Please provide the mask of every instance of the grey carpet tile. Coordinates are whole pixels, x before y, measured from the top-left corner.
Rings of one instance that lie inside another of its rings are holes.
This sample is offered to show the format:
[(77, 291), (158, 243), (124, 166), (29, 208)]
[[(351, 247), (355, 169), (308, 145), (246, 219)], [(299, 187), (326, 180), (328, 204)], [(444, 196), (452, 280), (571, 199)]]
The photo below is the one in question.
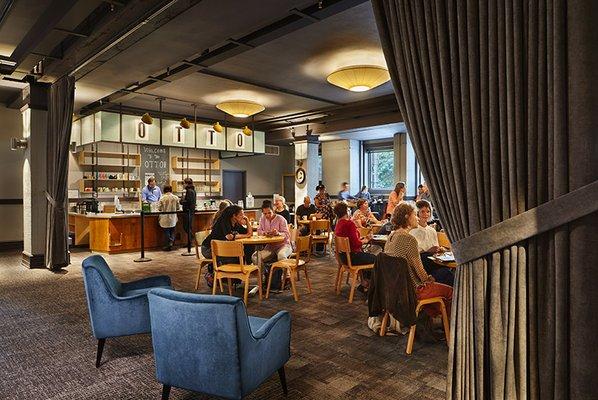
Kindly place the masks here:
[[(72, 254), (72, 264), (61, 273), (54, 273), (44, 270), (28, 270), (20, 265), (20, 253), (0, 253), (0, 399), (50, 399), (54, 400), (87, 399), (155, 399), (160, 397), (161, 386), (155, 379), (153, 352), (150, 335), (138, 335), (107, 340), (101, 367), (95, 368), (96, 340), (91, 336), (81, 273), (81, 261), (91, 253), (75, 249)], [(354, 304), (347, 304), (348, 286), (344, 286), (341, 295), (337, 296), (332, 289), (337, 272), (333, 257), (313, 258), (309, 268), (314, 293), (309, 294), (304, 278), (297, 284), (301, 302), (296, 303), (289, 291), (271, 295), (269, 300), (258, 301), (257, 297), (249, 298), (248, 313), (268, 318), (283, 308), (292, 314), (292, 356), (286, 367), (289, 393), (286, 399), (440, 399), (445, 397), (447, 361), (447, 349), (444, 343), (425, 343), (416, 339), (413, 355), (405, 355), (406, 337), (399, 335), (380, 338), (366, 327), (367, 309), (364, 296), (357, 292)], [(176, 289), (192, 292), (195, 284), (196, 266), (194, 257), (183, 257), (178, 252), (149, 252), (152, 262), (140, 264), (131, 262), (138, 254), (104, 256), (119, 279), (129, 281), (157, 274), (169, 274)], [(284, 399), (276, 373), (247, 398), (252, 399)], [(208, 399), (212, 397), (173, 387), (170, 399)], [(209, 293), (202, 277), (199, 293)]]

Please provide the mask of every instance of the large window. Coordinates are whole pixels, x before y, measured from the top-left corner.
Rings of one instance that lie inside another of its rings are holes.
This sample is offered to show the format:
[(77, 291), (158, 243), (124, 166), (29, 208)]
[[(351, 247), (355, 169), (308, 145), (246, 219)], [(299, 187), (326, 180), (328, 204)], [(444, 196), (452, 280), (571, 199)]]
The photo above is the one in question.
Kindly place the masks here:
[(394, 151), (391, 149), (386, 149), (384, 150), (371, 150), (366, 153), (366, 157), (369, 158), (368, 179), (372, 191), (382, 190), (390, 190), (394, 188)]

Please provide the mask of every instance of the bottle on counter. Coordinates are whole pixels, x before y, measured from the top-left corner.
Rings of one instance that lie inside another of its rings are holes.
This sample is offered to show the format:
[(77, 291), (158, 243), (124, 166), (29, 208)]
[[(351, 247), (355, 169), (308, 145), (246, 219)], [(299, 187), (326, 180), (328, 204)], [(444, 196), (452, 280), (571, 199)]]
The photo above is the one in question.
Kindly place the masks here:
[(251, 193), (252, 192), (248, 192), (247, 197), (246, 195), (245, 205), (247, 209), (253, 208), (254, 206), (254, 198)]

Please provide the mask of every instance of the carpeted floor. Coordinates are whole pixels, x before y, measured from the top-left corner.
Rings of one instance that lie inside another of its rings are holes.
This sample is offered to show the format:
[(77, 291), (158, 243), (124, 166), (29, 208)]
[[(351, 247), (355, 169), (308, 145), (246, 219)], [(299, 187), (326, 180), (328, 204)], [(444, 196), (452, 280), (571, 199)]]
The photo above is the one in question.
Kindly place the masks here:
[[(0, 253), (0, 399), (160, 399), (161, 385), (156, 381), (150, 335), (140, 335), (107, 340), (101, 368), (94, 368), (96, 343), (90, 331), (81, 275), (81, 261), (91, 253), (76, 250), (72, 255), (72, 265), (60, 274), (43, 270), (28, 270), (20, 265), (20, 253)], [(253, 315), (268, 317), (281, 309), (290, 310), (292, 317), (292, 356), (286, 368), (289, 391), (288, 399), (439, 399), (445, 396), (447, 349), (444, 343), (424, 343), (417, 339), (412, 356), (405, 355), (406, 336), (377, 337), (366, 327), (367, 309), (361, 294), (352, 305), (347, 303), (347, 287), (343, 289), (342, 297), (335, 295), (332, 289), (336, 266), (332, 258), (320, 258), (311, 263), (310, 273), (315, 292), (308, 294), (303, 280), (299, 283), (300, 303), (295, 303), (287, 290), (259, 303), (257, 297), (249, 299), (248, 312)], [(121, 280), (126, 281), (157, 274), (171, 275), (175, 288), (192, 292), (196, 271), (193, 257), (181, 257), (178, 250), (171, 253), (151, 252), (152, 262), (140, 264), (131, 262), (138, 254), (107, 256), (108, 263)], [(275, 374), (248, 398), (254, 399), (284, 399), (278, 378)], [(173, 387), (170, 399), (204, 399), (209, 397)], [(199, 292), (208, 292), (204, 280)]]

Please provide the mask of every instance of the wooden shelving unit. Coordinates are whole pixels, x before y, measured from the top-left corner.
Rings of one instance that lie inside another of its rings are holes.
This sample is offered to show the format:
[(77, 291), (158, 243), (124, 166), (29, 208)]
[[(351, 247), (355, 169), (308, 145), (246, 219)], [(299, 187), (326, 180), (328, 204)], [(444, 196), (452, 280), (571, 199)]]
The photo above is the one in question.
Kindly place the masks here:
[(204, 151), (205, 156), (171, 156), (171, 168), (176, 175), (180, 175), (181, 179), (172, 179), (171, 184), (175, 192), (182, 192), (183, 188), (184, 178), (189, 177), (193, 179), (197, 193), (204, 193), (208, 195), (220, 195), (220, 182), (221, 170), (220, 159), (212, 157), (212, 151)]

